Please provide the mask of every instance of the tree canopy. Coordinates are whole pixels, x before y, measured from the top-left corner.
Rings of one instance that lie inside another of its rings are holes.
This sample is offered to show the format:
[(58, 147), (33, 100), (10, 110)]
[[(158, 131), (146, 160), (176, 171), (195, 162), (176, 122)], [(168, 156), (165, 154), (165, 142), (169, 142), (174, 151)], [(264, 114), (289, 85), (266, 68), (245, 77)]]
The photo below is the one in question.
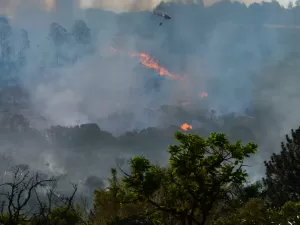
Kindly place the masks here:
[(291, 136), (286, 135), (286, 141), (281, 143), (281, 151), (278, 155), (274, 153), (269, 161), (265, 161), (266, 171), (266, 176), (263, 180), (266, 187), (267, 185), (267, 191), (266, 193), (270, 203), (275, 206), (279, 207), (283, 205), (288, 201), (300, 201), (300, 192), (299, 188), (300, 182), (299, 178), (300, 176), (300, 128), (295, 130), (291, 129)]
[(124, 177), (120, 182), (119, 196), (122, 202), (140, 202), (149, 206), (153, 213), (156, 212), (167, 213), (173, 217), (185, 222), (189, 225), (195, 224), (204, 225), (208, 221), (211, 214), (217, 208), (219, 203), (228, 199), (228, 192), (231, 184), (242, 184), (246, 182), (247, 173), (244, 168), (244, 159), (257, 152), (257, 145), (253, 143), (242, 145), (240, 141), (231, 144), (224, 134), (213, 133), (206, 139), (196, 135), (179, 133), (179, 132), (174, 135), (180, 144), (171, 146), (168, 151), (170, 154), (168, 167), (165, 168), (151, 163), (146, 157), (133, 157), (129, 164), (130, 168), (130, 173), (124, 172)]

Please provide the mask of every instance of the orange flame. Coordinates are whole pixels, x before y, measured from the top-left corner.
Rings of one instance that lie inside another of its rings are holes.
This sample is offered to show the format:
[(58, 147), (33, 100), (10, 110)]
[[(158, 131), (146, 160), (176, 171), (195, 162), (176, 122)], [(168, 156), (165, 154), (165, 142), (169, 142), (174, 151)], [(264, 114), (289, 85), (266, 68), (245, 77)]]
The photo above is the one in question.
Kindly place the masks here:
[[(153, 69), (161, 76), (165, 76), (171, 79), (178, 80), (190, 81), (186, 75), (182, 76), (175, 74), (170, 73), (166, 68), (158, 64), (158, 61), (153, 58), (149, 55), (145, 53), (141, 53), (133, 52), (135, 53), (129, 52), (125, 52), (117, 49), (111, 46), (110, 47), (112, 52), (117, 53), (115, 52), (119, 52), (128, 55), (132, 57), (139, 57), (140, 61), (140, 62), (144, 67), (148, 68)], [(207, 92), (203, 92), (199, 94), (199, 95), (201, 99), (209, 96)], [(189, 104), (189, 102), (181, 102), (182, 106), (185, 106)]]
[(207, 92), (203, 92), (201, 93), (200, 94), (200, 98), (204, 98), (208, 96), (208, 93)]
[[(149, 55), (145, 53), (126, 53), (129, 55), (133, 57), (139, 57), (140, 59), (140, 63), (147, 68), (153, 69), (161, 76), (165, 76), (175, 80), (181, 80), (185, 78), (178, 75), (170, 73), (167, 69), (157, 63), (159, 62), (153, 58)], [(117, 49), (111, 47), (111, 49), (113, 52), (117, 52)]]
[(149, 56), (148, 54), (144, 53), (134, 53), (130, 55), (133, 56), (138, 56), (140, 57), (140, 61), (145, 67), (153, 69), (157, 71), (157, 72), (160, 76), (164, 76), (168, 77), (172, 79), (178, 80), (182, 79), (182, 77), (178, 75), (170, 73), (169, 71), (162, 66), (159, 65), (157, 60), (154, 59)]
[(185, 131), (190, 130), (192, 130), (192, 126), (186, 123), (185, 123), (181, 125), (181, 129)]

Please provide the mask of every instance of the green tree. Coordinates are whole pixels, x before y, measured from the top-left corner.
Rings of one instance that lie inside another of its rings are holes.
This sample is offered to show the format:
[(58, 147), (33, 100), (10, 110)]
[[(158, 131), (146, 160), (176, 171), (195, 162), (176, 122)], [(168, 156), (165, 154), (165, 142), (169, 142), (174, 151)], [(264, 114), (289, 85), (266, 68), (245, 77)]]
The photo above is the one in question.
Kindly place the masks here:
[(233, 193), (238, 201), (242, 203), (246, 203), (247, 202), (251, 199), (264, 199), (265, 197), (265, 188), (262, 181), (259, 180), (259, 181), (245, 185), (237, 185), (233, 184), (232, 187)]
[(279, 210), (274, 208), (268, 208), (262, 199), (250, 199), (245, 205), (241, 207), (230, 215), (226, 217), (222, 217), (217, 220), (212, 224), (217, 225), (238, 225), (242, 224), (247, 225), (272, 225), (276, 224), (285, 225), (292, 225), (290, 224), (299, 225), (300, 221), (299, 215), (300, 211), (300, 203), (288, 202)]
[(300, 127), (296, 130), (291, 130), (291, 137), (288, 135), (286, 135), (286, 142), (281, 142), (281, 151), (278, 155), (274, 153), (271, 157), (270, 161), (264, 162), (266, 167), (266, 176), (263, 180), (266, 187), (266, 193), (267, 201), (274, 206), (279, 207), (283, 206), (287, 201), (300, 201), (300, 189), (299, 191), (300, 181), (299, 179), (300, 175)]
[(33, 225), (80, 225), (86, 223), (83, 219), (83, 215), (79, 207), (75, 208), (71, 208), (63, 205), (64, 206), (59, 206), (52, 209), (51, 209), (49, 213), (45, 216), (45, 214), (38, 214), (33, 216), (30, 220), (30, 224)]
[(263, 201), (259, 199), (252, 199), (248, 202), (242, 207), (230, 215), (230, 216), (223, 218), (222, 217), (215, 221), (214, 225), (239, 225), (237, 224), (253, 225), (257, 224), (264, 225), (269, 225), (274, 224), (274, 221), (276, 221), (275, 216), (276, 218), (276, 213), (267, 209), (265, 206)]
[(164, 214), (170, 215), (185, 224), (192, 225), (192, 224), (203, 225), (208, 223), (210, 215), (218, 207), (218, 203), (227, 198), (227, 191), (232, 183), (243, 184), (246, 180), (247, 174), (244, 170), (244, 158), (249, 156), (257, 151), (257, 144), (250, 143), (243, 146), (240, 141), (231, 144), (224, 134), (213, 133), (206, 139), (196, 135), (189, 134), (185, 134), (177, 132), (174, 137), (179, 141), (179, 145), (170, 146), (168, 152), (170, 153), (169, 166), (165, 168), (153, 164), (147, 159), (143, 157), (134, 157), (129, 164), (131, 170), (129, 174), (126, 173), (121, 183), (123, 188), (120, 190), (119, 195), (124, 202), (133, 201), (146, 202), (151, 208), (152, 212), (160, 212)]
[(117, 173), (116, 169), (112, 169), (111, 172), (112, 178), (107, 181), (109, 181), (109, 185), (107, 189), (100, 189), (95, 191), (94, 196), (94, 207), (91, 220), (92, 222), (101, 225), (106, 225), (112, 223), (112, 224), (116, 223), (120, 221), (129, 220), (132, 218), (139, 218), (145, 209), (143, 204), (139, 203), (123, 203), (122, 205), (118, 197), (117, 198), (119, 187), (119, 182), (117, 178)]
[(74, 210), (64, 206), (62, 207), (58, 207), (52, 210), (50, 214), (50, 225), (78, 225), (83, 223), (82, 218), (82, 216), (79, 210)]

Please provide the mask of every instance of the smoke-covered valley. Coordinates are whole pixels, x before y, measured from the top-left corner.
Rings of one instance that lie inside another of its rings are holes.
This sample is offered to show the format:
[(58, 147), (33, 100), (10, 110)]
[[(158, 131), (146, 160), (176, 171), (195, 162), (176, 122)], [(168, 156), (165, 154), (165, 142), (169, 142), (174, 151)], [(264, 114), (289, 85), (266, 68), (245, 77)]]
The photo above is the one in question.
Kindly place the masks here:
[[(174, 143), (173, 134), (184, 122), (192, 125), (193, 129), (188, 131), (206, 136), (211, 132), (224, 132), (232, 139), (241, 139), (245, 141), (254, 141), (259, 144), (259, 153), (247, 163), (253, 166), (248, 169), (254, 180), (264, 173), (262, 161), (280, 149), (280, 142), (286, 133), (300, 124), (298, 116), (300, 109), (298, 105), (300, 93), (298, 88), (299, 56), (299, 27), (288, 28), (300, 23), (300, 8), (285, 9), (276, 2), (249, 5), (224, 1), (209, 7), (199, 4), (162, 3), (157, 7), (170, 13), (173, 19), (158, 26), (162, 20), (148, 11), (121, 13), (115, 13), (98, 9), (76, 9), (80, 13), (71, 15), (43, 10), (36, 7), (19, 8), (15, 18), (9, 19), (2, 17), (0, 23), (1, 128), (0, 133), (2, 161), (7, 163), (28, 164), (32, 169), (65, 177), (67, 181), (81, 182), (86, 190), (103, 184), (102, 179), (109, 175), (109, 169), (124, 162), (122, 158), (142, 154), (159, 163), (167, 163), (167, 146)], [(8, 165), (1, 163), (3, 173)]]

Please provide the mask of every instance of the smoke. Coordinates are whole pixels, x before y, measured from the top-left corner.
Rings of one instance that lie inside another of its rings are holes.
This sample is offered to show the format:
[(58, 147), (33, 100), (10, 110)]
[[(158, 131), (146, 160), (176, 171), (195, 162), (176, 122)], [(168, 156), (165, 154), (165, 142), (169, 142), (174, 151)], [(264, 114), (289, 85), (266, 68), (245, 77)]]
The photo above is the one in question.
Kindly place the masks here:
[[(248, 7), (242, 4), (225, 2), (206, 8), (199, 4), (163, 4), (159, 5), (172, 15), (172, 20), (164, 21), (148, 12), (114, 13), (98, 9), (85, 9), (77, 8), (68, 14), (66, 8), (55, 10), (51, 2), (35, 4), (32, 0), (27, 6), (20, 3), (16, 6), (18, 12), (10, 21), (15, 37), (22, 27), (28, 31), (31, 46), (26, 53), (27, 61), (26, 65), (19, 74), (19, 80), (29, 93), (32, 110), (46, 118), (48, 125), (62, 125), (67, 126), (95, 122), (103, 129), (115, 135), (119, 135), (127, 131), (139, 130), (149, 127), (157, 127), (162, 128), (171, 125), (191, 124), (194, 129), (213, 131), (217, 126), (201, 119), (203, 112), (215, 111), (216, 116), (224, 116), (230, 113), (246, 115), (250, 108), (254, 118), (246, 127), (252, 130), (260, 146), (260, 154), (250, 162), (254, 165), (259, 164), (272, 152), (277, 151), (282, 135), (299, 123), (297, 101), (299, 94), (297, 72), (300, 69), (295, 66), (285, 70), (278, 65), (294, 51), (300, 51), (293, 40), (298, 40), (296, 34), (264, 27), (264, 23), (289, 23), (289, 16), (278, 17), (277, 4)], [(96, 174), (101, 177), (107, 175), (110, 166), (114, 166), (114, 158), (120, 154), (125, 156), (143, 153), (161, 162), (165, 160), (164, 149), (169, 143), (159, 141), (165, 134), (153, 135), (149, 144), (147, 139), (135, 140), (125, 149), (125, 145), (104, 147), (92, 154), (84, 146), (82, 152), (77, 152), (61, 146), (50, 147), (40, 150), (44, 144), (31, 142), (30, 147), (22, 151), (15, 150), (13, 157), (18, 159), (19, 163), (27, 163), (36, 168), (60, 175), (65, 173), (74, 174), (72, 179), (79, 179)], [(106, 8), (116, 8), (120, 11), (141, 11), (154, 8), (158, 3), (154, 1), (117, 1), (97, 1), (89, 3), (95, 7)], [(142, 52), (149, 55), (171, 73), (187, 79), (175, 80), (159, 75), (157, 71), (142, 65), (139, 54), (129, 54)], [(73, 26), (76, 19), (83, 19), (91, 30), (91, 39), (86, 43), (78, 43)], [(10, 15), (13, 1), (1, 1), (1, 9), (5, 8), (5, 13)], [(183, 101), (188, 102), (189, 106), (182, 110), (160, 106), (177, 105)], [(236, 126), (234, 122), (223, 121), (225, 131), (231, 131)], [(242, 139), (248, 139), (248, 134), (237, 132)], [(251, 171), (255, 175), (261, 167), (257, 166)], [(287, 15), (285, 9), (279, 9), (282, 15)], [(206, 97), (200, 98), (203, 92), (209, 93)], [(290, 37), (293, 41), (285, 42)], [(138, 145), (138, 140), (145, 145)], [(118, 50), (112, 52), (112, 47)]]
[(90, 4), (84, 4), (85, 7), (89, 6), (90, 7), (96, 7), (101, 8), (108, 9), (121, 12), (128, 11), (141, 11), (150, 10), (156, 7), (160, 2), (161, 1), (155, 0), (148, 1), (146, 0), (137, 1), (135, 0), (128, 0), (120, 2), (121, 1), (105, 1), (107, 0), (101, 1), (95, 1), (93, 0), (88, 3)]
[[(126, 0), (122, 1), (112, 0), (74, 0), (76, 7), (89, 8), (100, 8), (117, 12), (143, 11), (150, 11), (154, 9), (158, 5), (163, 1), (159, 0)], [(53, 0), (23, 0), (25, 1), (17, 0), (2, 0), (0, 3), (0, 14), (5, 15), (11, 18), (17, 16), (18, 9), (23, 8), (37, 8), (48, 11), (55, 11), (55, 6), (61, 2), (68, 2), (65, 0), (61, 1)], [(221, 0), (166, 0), (162, 2), (169, 3), (194, 4), (203, 4), (203, 2), (205, 6), (210, 6), (221, 1)], [(255, 2), (264, 2), (261, 0), (240, 0), (239, 2), (245, 3), (247, 5), (251, 4)], [(73, 11), (73, 8), (65, 8), (65, 10)], [(285, 2), (282, 3), (286, 4)]]
[[(82, 6), (87, 8), (89, 7), (93, 7), (107, 9), (117, 12), (143, 11), (147, 11), (152, 10), (163, 1), (159, 0), (126, 0), (121, 2), (116, 0), (113, 1), (109, 0), (82, 0), (81, 3)], [(166, 0), (162, 2), (169, 3), (179, 3), (188, 5), (189, 4), (203, 4), (206, 6), (210, 6), (221, 1), (222, 0), (170, 0)], [(239, 2), (245, 3), (247, 5), (257, 2), (264, 2), (261, 0), (240, 0)]]

